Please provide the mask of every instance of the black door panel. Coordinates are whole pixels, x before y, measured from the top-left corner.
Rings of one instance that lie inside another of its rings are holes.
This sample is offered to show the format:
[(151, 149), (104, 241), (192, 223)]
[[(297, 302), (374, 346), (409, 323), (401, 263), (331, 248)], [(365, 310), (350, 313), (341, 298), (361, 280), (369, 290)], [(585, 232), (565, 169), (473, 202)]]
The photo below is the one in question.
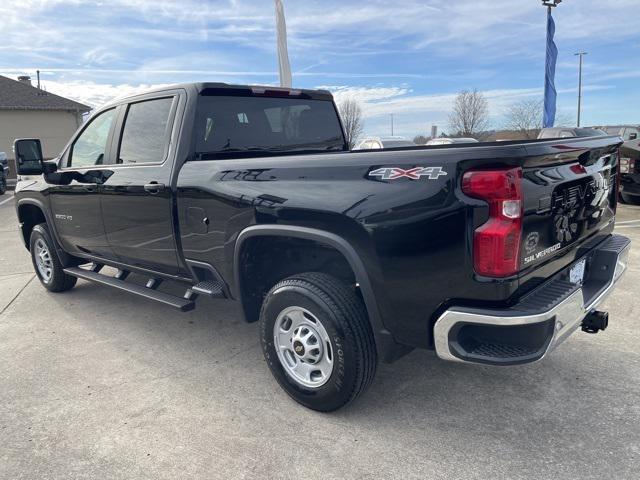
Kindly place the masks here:
[(97, 183), (85, 183), (73, 179), (69, 185), (55, 185), (50, 190), (51, 207), (53, 214), (55, 226), (63, 246), (68, 252), (87, 253), (102, 256), (112, 254), (107, 241), (101, 214), (100, 200)]
[(171, 213), (171, 191), (166, 187), (152, 194), (144, 188), (150, 182), (149, 175), (153, 172), (160, 176), (167, 175), (161, 165), (156, 167), (127, 167), (116, 169), (116, 174), (104, 185), (102, 198), (104, 214), (104, 222), (109, 242), (114, 252), (122, 262), (168, 273), (177, 273), (178, 263), (173, 232), (173, 221)]
[(108, 244), (103, 222), (100, 196), (101, 186), (114, 172), (100, 167), (110, 159), (112, 138), (118, 112), (118, 108), (112, 108), (96, 115), (89, 120), (74, 140), (67, 152), (63, 155), (59, 171), (46, 177), (49, 186), (48, 192), (56, 230), (63, 247), (71, 253), (84, 253), (109, 258), (114, 256)]

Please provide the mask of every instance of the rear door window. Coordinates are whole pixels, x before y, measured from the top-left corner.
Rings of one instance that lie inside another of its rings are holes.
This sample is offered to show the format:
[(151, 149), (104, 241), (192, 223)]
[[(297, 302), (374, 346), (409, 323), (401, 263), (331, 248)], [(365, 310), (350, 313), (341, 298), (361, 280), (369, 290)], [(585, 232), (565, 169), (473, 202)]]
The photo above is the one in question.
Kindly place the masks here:
[(138, 102), (130, 104), (127, 111), (124, 124), (117, 163), (122, 164), (132, 164), (161, 163), (165, 158), (168, 148), (171, 131), (171, 111), (175, 96)]

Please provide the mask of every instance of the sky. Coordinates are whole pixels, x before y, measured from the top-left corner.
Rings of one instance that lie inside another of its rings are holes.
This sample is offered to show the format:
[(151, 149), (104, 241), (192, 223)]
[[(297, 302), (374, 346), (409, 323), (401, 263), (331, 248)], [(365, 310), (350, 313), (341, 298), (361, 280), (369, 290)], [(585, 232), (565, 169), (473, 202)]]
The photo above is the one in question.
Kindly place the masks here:
[[(337, 99), (356, 98), (362, 105), (366, 135), (389, 135), (392, 113), (395, 134), (409, 137), (430, 132), (431, 124), (448, 131), (448, 114), (457, 92), (467, 89), (483, 91), (489, 102), (492, 128), (503, 128), (508, 106), (522, 99), (541, 99), (543, 93), (546, 17), (540, 0), (406, 0), (386, 1), (320, 0), (284, 0), (294, 87), (331, 89)], [(154, 86), (195, 81), (217, 81), (242, 84), (278, 84), (278, 76), (273, 0), (108, 0), (0, 0), (0, 74), (14, 78), (40, 70), (45, 89), (96, 107), (110, 100)], [(569, 124), (575, 121), (577, 106), (578, 60), (573, 53), (585, 50), (582, 125), (640, 123), (640, 30), (634, 18), (640, 18), (640, 0), (565, 0), (554, 12), (559, 52), (557, 71), (558, 115)]]

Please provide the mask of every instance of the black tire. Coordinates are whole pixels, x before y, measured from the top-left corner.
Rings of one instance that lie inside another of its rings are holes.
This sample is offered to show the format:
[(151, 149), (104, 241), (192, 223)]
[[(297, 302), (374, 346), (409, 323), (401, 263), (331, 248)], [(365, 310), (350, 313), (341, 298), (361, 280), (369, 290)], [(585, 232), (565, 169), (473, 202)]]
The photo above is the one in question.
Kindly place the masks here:
[(7, 187), (6, 178), (3, 174), (3, 176), (0, 176), (0, 195), (4, 195), (6, 193)]
[[(261, 342), (265, 359), (272, 373), (282, 388), (297, 402), (311, 409), (326, 412), (337, 410), (354, 400), (366, 390), (374, 378), (377, 365), (377, 357), (373, 333), (362, 301), (351, 288), (336, 278), (323, 273), (302, 273), (288, 278), (275, 285), (268, 293), (262, 305), (260, 320)], [(274, 326), (279, 314), (285, 309), (294, 306), (302, 307), (314, 315), (322, 324), (330, 339), (333, 356), (333, 369), (327, 381), (322, 386), (311, 388), (304, 387), (286, 371), (277, 354), (274, 342)]]
[(622, 202), (626, 204), (635, 205), (640, 205), (640, 196), (626, 194), (621, 192), (620, 195)]
[[(77, 277), (71, 276), (64, 273), (63, 268), (58, 258), (50, 233), (46, 224), (42, 223), (33, 228), (30, 238), (30, 252), (34, 269), (42, 285), (48, 290), (52, 292), (62, 292), (67, 291), (74, 287), (77, 281)], [(43, 275), (38, 267), (36, 257), (36, 243), (40, 240), (45, 244), (49, 253), (51, 275), (48, 279)]]

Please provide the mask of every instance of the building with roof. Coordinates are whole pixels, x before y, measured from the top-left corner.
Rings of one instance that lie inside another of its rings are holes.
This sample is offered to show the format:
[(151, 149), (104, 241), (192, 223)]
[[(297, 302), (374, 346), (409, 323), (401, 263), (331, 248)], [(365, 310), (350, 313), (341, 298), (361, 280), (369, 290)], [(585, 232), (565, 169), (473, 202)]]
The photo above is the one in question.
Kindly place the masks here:
[(10, 178), (15, 178), (15, 165), (12, 148), (15, 138), (38, 138), (42, 140), (43, 155), (47, 158), (52, 158), (60, 153), (72, 135), (82, 123), (84, 114), (90, 111), (91, 107), (83, 104), (51, 93), (32, 85), (30, 77), (22, 76), (15, 80), (0, 75), (0, 152), (5, 152), (9, 159), (10, 169)]

